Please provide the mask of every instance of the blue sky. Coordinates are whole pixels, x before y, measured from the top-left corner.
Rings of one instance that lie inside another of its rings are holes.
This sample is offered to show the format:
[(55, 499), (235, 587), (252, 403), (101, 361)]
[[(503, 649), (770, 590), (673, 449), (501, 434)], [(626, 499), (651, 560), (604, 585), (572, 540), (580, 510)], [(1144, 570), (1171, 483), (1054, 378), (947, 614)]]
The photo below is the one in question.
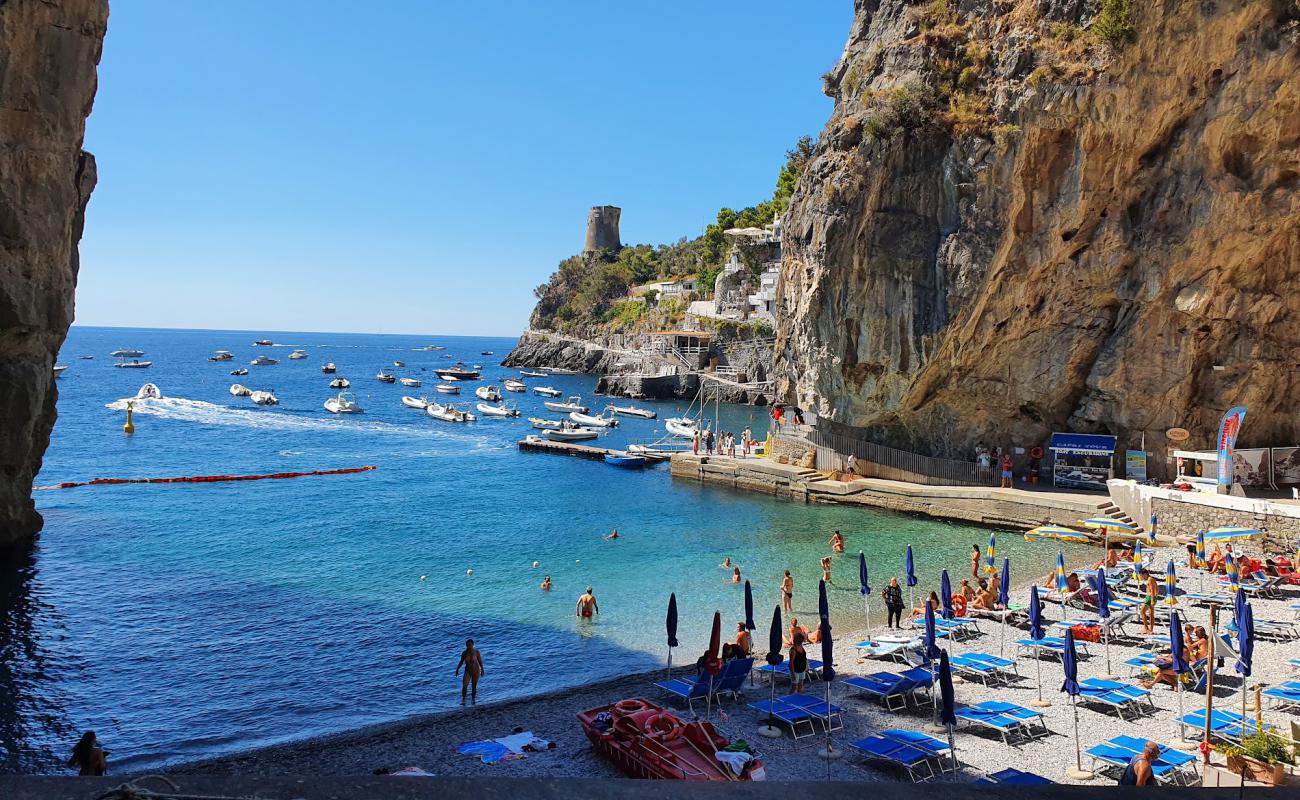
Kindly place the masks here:
[(131, 0), (113, 4), (86, 145), (98, 158), (100, 181), (88, 211), (77, 300), (78, 324), (251, 329), (512, 335), (525, 327), (534, 287), (546, 280), (559, 260), (581, 249), (587, 208), (601, 204), (620, 205), (624, 243), (661, 242), (698, 234), (723, 204), (740, 208), (768, 197), (786, 149), (802, 134), (818, 134), (832, 107), (820, 91), (820, 75), (834, 64), (847, 35), (853, 9), (849, 0), (803, 4), (756, 0), (742, 4), (684, 2), (308, 2)]

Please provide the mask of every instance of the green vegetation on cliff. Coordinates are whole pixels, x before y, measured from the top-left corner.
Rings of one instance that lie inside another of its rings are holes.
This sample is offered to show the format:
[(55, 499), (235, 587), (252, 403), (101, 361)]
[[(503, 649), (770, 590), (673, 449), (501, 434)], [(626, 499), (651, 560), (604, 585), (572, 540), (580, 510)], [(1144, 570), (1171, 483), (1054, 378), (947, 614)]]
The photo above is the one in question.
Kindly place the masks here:
[(639, 285), (693, 274), (702, 293), (708, 294), (727, 257), (730, 242), (723, 232), (735, 227), (763, 227), (786, 210), (800, 174), (814, 151), (815, 142), (805, 135), (786, 155), (786, 161), (780, 170), (772, 198), (739, 211), (723, 207), (701, 236), (661, 245), (640, 244), (565, 258), (547, 282), (534, 290), (538, 301), (529, 322), (532, 328), (584, 332), (599, 328), (612, 332), (629, 331), (646, 324), (670, 323), (679, 320), (685, 311), (685, 303), (664, 302), (656, 309), (644, 302), (627, 300), (629, 288)]

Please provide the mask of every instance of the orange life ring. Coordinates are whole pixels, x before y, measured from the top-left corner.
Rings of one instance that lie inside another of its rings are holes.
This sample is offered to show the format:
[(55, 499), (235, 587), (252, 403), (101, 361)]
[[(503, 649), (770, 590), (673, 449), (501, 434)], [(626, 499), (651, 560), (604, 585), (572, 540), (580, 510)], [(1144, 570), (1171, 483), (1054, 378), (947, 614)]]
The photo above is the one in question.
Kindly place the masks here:
[(1036, 446), (1030, 449), (1030, 453), (1031, 457), (1038, 459), (1042, 458), (1044, 454), (1043, 448)]
[(645, 710), (647, 707), (643, 702), (637, 699), (626, 699), (614, 703), (614, 711), (623, 715), (630, 715)]
[(682, 735), (683, 728), (679, 720), (668, 712), (661, 712), (650, 717), (646, 721), (644, 729), (664, 742), (672, 741)]
[(951, 598), (951, 603), (953, 607), (954, 613), (957, 617), (962, 617), (966, 616), (967, 606), (967, 602), (964, 596), (960, 593), (954, 593)]

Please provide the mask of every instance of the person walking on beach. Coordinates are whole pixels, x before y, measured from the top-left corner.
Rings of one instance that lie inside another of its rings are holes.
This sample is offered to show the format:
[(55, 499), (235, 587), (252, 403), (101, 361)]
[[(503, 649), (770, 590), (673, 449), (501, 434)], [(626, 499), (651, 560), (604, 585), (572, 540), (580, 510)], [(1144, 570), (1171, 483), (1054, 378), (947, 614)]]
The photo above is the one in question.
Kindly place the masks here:
[(829, 585), (833, 583), (831, 574), (832, 556), (826, 556), (821, 559), (821, 567), (823, 574), (823, 581)]
[(1151, 741), (1147, 741), (1141, 753), (1133, 757), (1129, 762), (1118, 781), (1118, 785), (1141, 786), (1154, 786), (1152, 764), (1159, 756), (1160, 748), (1158, 744)]
[(893, 576), (887, 586), (881, 593), (887, 609), (888, 619), (888, 627), (901, 630), (901, 617), (904, 607), (903, 595), (897, 578)]
[(459, 674), (462, 668), (464, 669), (462, 684), (461, 705), (465, 705), (467, 689), (470, 691), (470, 704), (476, 704), (478, 682), (484, 671), (481, 654), (476, 648), (472, 639), (466, 639), (465, 649), (462, 653), (454, 674)]
[(748, 457), (750, 453), (753, 438), (751, 429), (746, 425), (742, 433), (742, 452), (745, 457)]
[(85, 731), (74, 748), (70, 759), (67, 763), (67, 767), (78, 769), (78, 776), (104, 776), (108, 770), (106, 754), (98, 742), (94, 731)]
[(787, 612), (792, 612), (792, 598), (794, 585), (794, 581), (788, 569), (786, 569), (781, 584), (783, 610)]
[(790, 671), (795, 695), (803, 692), (808, 666), (807, 654), (804, 648), (804, 635), (800, 632), (794, 634), (793, 641), (790, 648), (789, 655)]
[(709, 455), (713, 455), (716, 442), (714, 431), (710, 430), (705, 433), (706, 439), (706, 449)]
[(585, 619), (593, 618), (593, 614), (600, 614), (597, 601), (594, 595), (592, 587), (588, 586), (585, 592), (577, 602), (575, 612), (578, 617)]
[(978, 579), (981, 557), (981, 549), (978, 544), (974, 544), (970, 558), (971, 564), (971, 575), (972, 579)]

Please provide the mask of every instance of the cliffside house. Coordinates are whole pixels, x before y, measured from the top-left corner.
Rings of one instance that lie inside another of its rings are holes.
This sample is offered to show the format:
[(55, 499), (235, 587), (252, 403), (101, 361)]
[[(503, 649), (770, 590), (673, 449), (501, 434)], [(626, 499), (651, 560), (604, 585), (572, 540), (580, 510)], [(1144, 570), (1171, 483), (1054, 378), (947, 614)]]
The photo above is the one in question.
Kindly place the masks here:
[(643, 298), (651, 292), (656, 292), (658, 298), (678, 297), (686, 295), (696, 290), (696, 280), (694, 275), (679, 276), (633, 287), (630, 292), (630, 296)]

